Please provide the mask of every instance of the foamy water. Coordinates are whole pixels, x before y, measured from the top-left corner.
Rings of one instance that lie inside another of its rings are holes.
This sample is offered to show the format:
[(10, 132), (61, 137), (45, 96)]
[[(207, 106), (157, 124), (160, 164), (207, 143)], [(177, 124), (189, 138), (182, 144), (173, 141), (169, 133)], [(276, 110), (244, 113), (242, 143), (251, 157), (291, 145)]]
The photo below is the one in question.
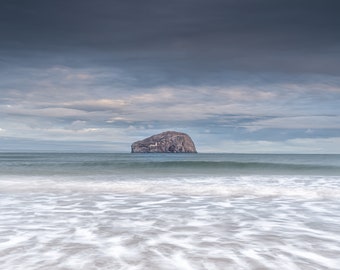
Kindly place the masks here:
[[(55, 160), (45, 155), (47, 165), (39, 159), (39, 169), (35, 170), (34, 162), (26, 157), (6, 158), (6, 165), (0, 164), (6, 173), (0, 176), (0, 269), (61, 269), (204, 269), (340, 269), (340, 175), (320, 175), (320, 165), (316, 173), (307, 173), (305, 168), (302, 173), (270, 174), (272, 167), (261, 175), (241, 172), (229, 174), (220, 165), (212, 164), (219, 172), (206, 168), (206, 174), (178, 166), (176, 170), (164, 170), (164, 166), (152, 165), (153, 171), (149, 170), (139, 174), (111, 163), (103, 174), (103, 163), (98, 167), (97, 157), (89, 155), (85, 160), (87, 165), (86, 173), (79, 172), (79, 163), (69, 166), (66, 174), (58, 161), (70, 158), (66, 155)], [(48, 174), (51, 164), (55, 164), (54, 173)], [(22, 166), (22, 162), (26, 165), (17, 169), (18, 174), (14, 173), (15, 166)], [(91, 170), (91, 162), (96, 162)], [(72, 173), (72, 166), (76, 172)]]

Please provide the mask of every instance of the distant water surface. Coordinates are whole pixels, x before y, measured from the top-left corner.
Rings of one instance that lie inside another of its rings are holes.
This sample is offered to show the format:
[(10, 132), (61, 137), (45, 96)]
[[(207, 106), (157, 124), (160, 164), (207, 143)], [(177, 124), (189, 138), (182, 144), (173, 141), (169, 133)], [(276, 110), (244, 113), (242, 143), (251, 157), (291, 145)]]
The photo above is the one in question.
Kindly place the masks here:
[(340, 155), (272, 155), (240, 154), (115, 154), (39, 153), (0, 153), (0, 266), (5, 269), (198, 269), (340, 269)]

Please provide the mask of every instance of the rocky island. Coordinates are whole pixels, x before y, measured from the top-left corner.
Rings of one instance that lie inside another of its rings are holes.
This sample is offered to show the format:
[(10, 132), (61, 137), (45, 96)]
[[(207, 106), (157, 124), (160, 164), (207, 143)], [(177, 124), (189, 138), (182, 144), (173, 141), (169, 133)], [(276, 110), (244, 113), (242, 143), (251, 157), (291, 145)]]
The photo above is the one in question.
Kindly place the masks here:
[(131, 153), (197, 153), (195, 146), (191, 138), (187, 134), (179, 132), (173, 131), (168, 131), (152, 136), (140, 141), (134, 142), (131, 146)]

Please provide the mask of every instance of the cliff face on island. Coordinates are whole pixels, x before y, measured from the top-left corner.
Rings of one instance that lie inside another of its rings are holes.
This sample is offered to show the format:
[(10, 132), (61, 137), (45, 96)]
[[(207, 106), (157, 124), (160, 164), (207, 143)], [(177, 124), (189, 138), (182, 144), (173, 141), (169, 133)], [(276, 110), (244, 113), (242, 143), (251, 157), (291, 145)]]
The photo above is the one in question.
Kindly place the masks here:
[(131, 153), (197, 153), (195, 146), (191, 138), (187, 134), (173, 131), (167, 131), (162, 133), (152, 136), (140, 141), (134, 142), (131, 146)]

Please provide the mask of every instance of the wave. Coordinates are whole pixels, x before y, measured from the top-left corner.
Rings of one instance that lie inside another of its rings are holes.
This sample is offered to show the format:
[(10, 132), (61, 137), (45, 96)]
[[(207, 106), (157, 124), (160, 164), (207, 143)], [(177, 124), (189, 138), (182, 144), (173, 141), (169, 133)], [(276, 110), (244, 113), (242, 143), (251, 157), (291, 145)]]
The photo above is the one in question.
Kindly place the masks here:
[[(224, 161), (163, 161), (159, 162), (139, 162), (119, 163), (113, 164), (118, 167), (145, 168), (185, 168), (198, 169), (202, 168), (207, 169), (221, 169), (225, 168), (234, 169), (275, 169), (298, 170), (312, 170), (327, 169), (332, 170), (336, 169), (340, 170), (340, 167), (336, 166), (323, 165), (305, 164), (274, 163), (262, 162), (246, 162)], [(105, 166), (110, 165), (110, 162), (100, 162), (98, 163), (86, 163), (82, 165), (86, 166), (90, 165), (95, 166), (101, 165)]]
[(340, 198), (340, 179), (336, 177), (288, 177), (282, 176), (278, 177), (268, 176), (231, 177), (227, 178), (218, 177), (186, 178), (182, 177), (174, 178), (152, 178), (148, 179), (144, 178), (126, 179), (113, 179), (108, 176), (96, 177), (70, 177), (66, 178), (54, 177), (23, 177), (19, 178), (9, 177), (0, 177), (0, 192), (28, 193), (93, 193), (154, 195), (204, 196), (213, 196), (232, 197), (243, 196), (266, 197), (279, 197), (310, 198), (314, 199), (323, 198), (329, 199), (336, 198)]
[(172, 173), (179, 174), (183, 173), (202, 174), (237, 174), (241, 173), (250, 174), (310, 174), (333, 175), (340, 175), (340, 167), (331, 165), (305, 164), (274, 163), (266, 162), (246, 162), (224, 161), (156, 161), (118, 162), (103, 161), (99, 162), (84, 162), (76, 164), (65, 163), (60, 167), (69, 168), (77, 168), (82, 171), (86, 172), (97, 171), (117, 173), (121, 172), (125, 173), (129, 172), (134, 173)]
[(198, 175), (201, 174), (223, 175), (234, 174), (295, 174), (328, 175), (340, 175), (340, 160), (338, 156), (318, 156), (308, 155), (304, 156), (294, 155), (285, 156), (285, 155), (208, 155), (140, 155), (117, 154), (115, 155), (103, 154), (42, 154), (10, 155), (0, 155), (0, 175), (12, 174), (25, 175), (44, 175), (55, 174), (66, 175), (83, 174), (83, 175), (127, 173), (141, 174), (146, 173), (173, 174), (190, 173)]

